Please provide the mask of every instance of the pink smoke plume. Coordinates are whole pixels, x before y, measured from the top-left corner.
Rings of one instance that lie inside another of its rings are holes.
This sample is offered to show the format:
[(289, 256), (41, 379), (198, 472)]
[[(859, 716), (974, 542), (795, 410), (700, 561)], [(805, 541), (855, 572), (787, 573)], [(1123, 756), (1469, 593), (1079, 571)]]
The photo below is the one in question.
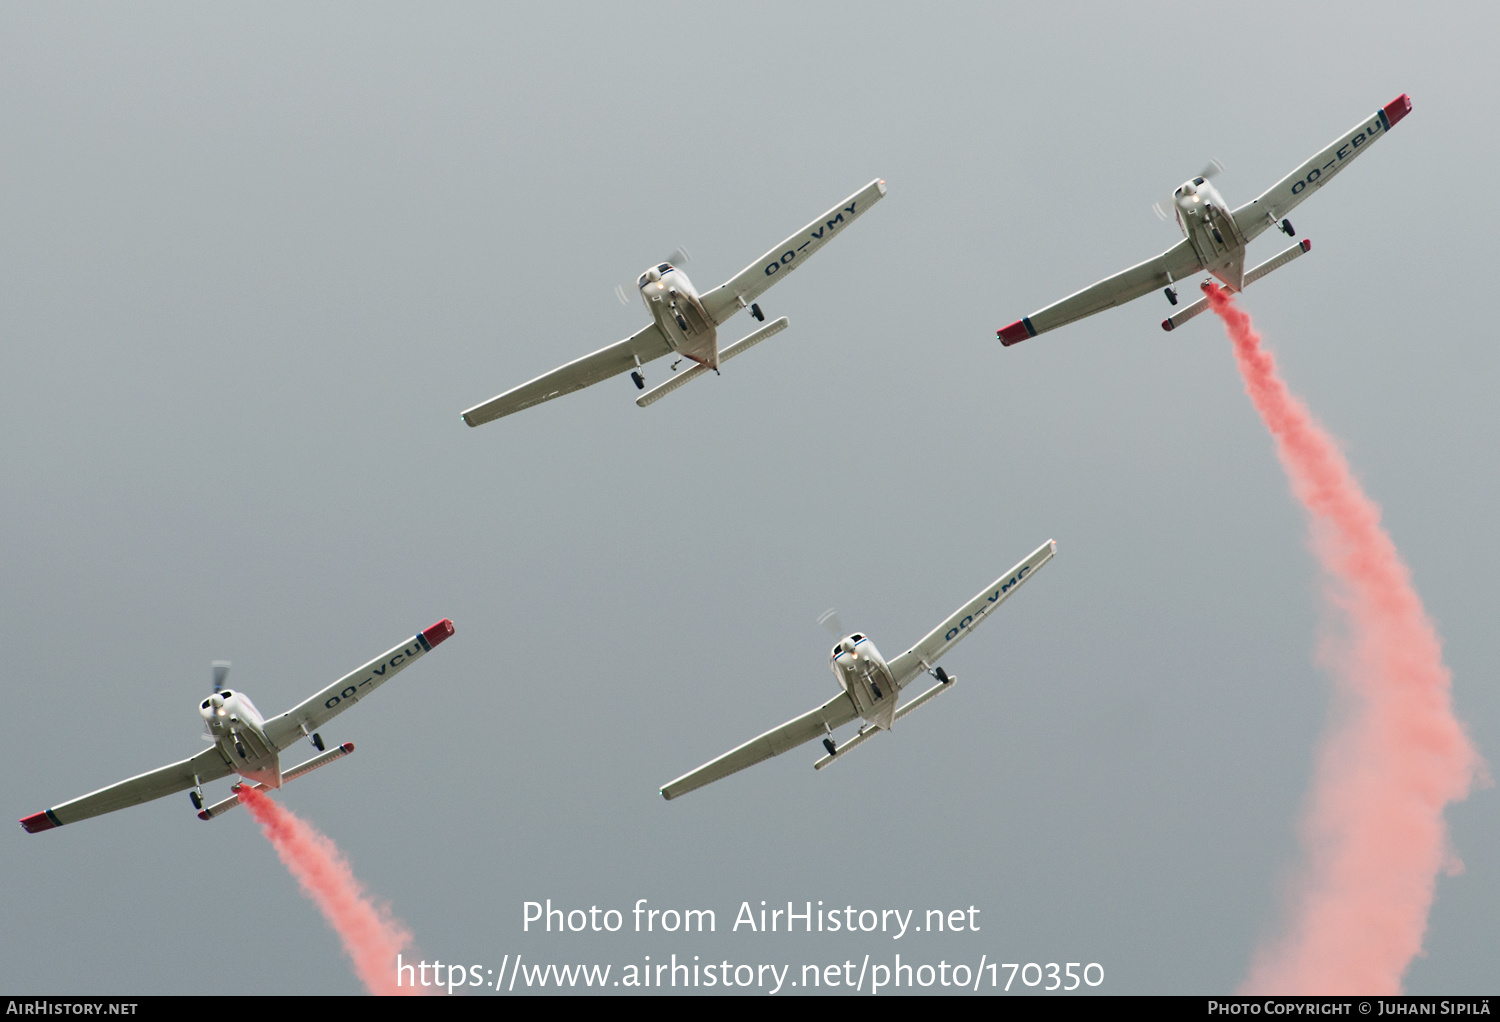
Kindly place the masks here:
[(1408, 570), (1380, 521), (1380, 508), (1365, 495), (1338, 446), (1279, 377), (1248, 317), (1225, 291), (1209, 287), (1210, 304), (1225, 323), (1248, 394), (1270, 432), (1293, 491), (1310, 516), (1311, 548), (1326, 577), (1325, 596), (1345, 631), (1324, 643), (1325, 662), (1334, 670), (1336, 712), (1323, 737), (1302, 828), (1307, 860), (1298, 877), (1283, 935), (1260, 948), (1241, 992), (1267, 994), (1397, 994), (1410, 961), (1420, 952), (1438, 874), (1463, 869), (1449, 848), (1443, 809), (1448, 802), (1463, 799), (1485, 767), (1451, 709), (1450, 673), (1443, 663), (1440, 640), (1412, 584)]
[(361, 982), (371, 994), (391, 995), (419, 993), (410, 985), (397, 987), (396, 954), (411, 947), (412, 934), (383, 907), (372, 903), (344, 857), (330, 839), (272, 799), (245, 783), (237, 787), (240, 799), (260, 825), (282, 861), (339, 936)]

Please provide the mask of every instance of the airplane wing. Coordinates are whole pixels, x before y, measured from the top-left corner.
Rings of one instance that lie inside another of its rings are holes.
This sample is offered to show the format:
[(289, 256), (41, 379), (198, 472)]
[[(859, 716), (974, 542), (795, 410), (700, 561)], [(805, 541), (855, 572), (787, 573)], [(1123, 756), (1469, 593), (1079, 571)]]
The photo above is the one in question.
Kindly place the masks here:
[(640, 365), (670, 353), (671, 349), (654, 322), (624, 340), (578, 359), (471, 408), (462, 413), (463, 420), (471, 427), (520, 411), (564, 394), (579, 390), (636, 367), (638, 360)]
[(288, 748), (367, 695), (454, 633), (451, 620), (443, 619), (404, 643), (390, 650), (349, 674), (280, 716), (267, 720), (263, 727), (264, 734), (278, 752)]
[(1403, 118), (1412, 108), (1410, 97), (1402, 94), (1349, 131), (1253, 201), (1233, 211), (1233, 218), (1248, 241), (1286, 216), (1289, 211), (1325, 184)]
[(229, 775), (233, 770), (219, 747), (215, 745), (188, 759), (130, 778), (23, 819), (19, 822), (28, 833), (35, 833), (146, 802), (194, 787), (198, 783), (206, 783)]
[(859, 714), (853, 702), (846, 693), (841, 692), (822, 706), (767, 732), (664, 786), (659, 790), (666, 800), (672, 799), (820, 737), (837, 728), (858, 718)]
[(888, 666), (898, 687), (904, 687), (920, 674), (936, 664), (938, 660), (1056, 554), (1056, 542), (1050, 540), (963, 606), (909, 650), (889, 662)]
[(886, 194), (886, 183), (878, 178), (824, 214), (741, 271), (721, 286), (701, 296), (702, 305), (717, 326), (725, 322), (740, 308), (747, 306), (775, 283), (794, 270)]
[(1202, 269), (1202, 265), (1189, 240), (1185, 238), (1164, 253), (1105, 279), (998, 331), (1002, 344), (1008, 346), (1142, 296)]

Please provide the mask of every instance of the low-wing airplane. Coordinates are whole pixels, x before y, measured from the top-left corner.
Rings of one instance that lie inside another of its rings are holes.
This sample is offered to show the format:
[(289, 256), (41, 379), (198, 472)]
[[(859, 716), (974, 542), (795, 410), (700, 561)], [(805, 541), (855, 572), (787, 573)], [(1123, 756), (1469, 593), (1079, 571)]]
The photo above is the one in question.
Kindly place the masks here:
[[(910, 649), (887, 663), (870, 640), (859, 632), (842, 637), (831, 651), (831, 668), (843, 691), (822, 705), (765, 733), (660, 788), (663, 798), (670, 800), (820, 737), (828, 753), (813, 764), (820, 770), (879, 731), (884, 730), (951, 687), (957, 678), (936, 665), (938, 660), (1055, 555), (1056, 543), (1050, 540), (947, 618)], [(901, 691), (921, 674), (930, 673), (938, 682), (897, 709)], [(834, 742), (832, 731), (861, 717), (865, 722), (855, 735), (841, 744)]]
[(786, 327), (785, 316), (761, 327), (730, 346), (720, 349), (716, 330), (743, 307), (762, 324), (766, 320), (755, 299), (804, 262), (887, 193), (884, 180), (875, 180), (794, 234), (720, 286), (700, 296), (681, 269), (666, 261), (648, 269), (639, 278), (636, 286), (653, 319), (650, 324), (624, 340), (583, 357), (462, 412), (466, 424), (476, 426), (630, 371), (637, 389), (645, 389), (644, 364), (670, 354), (678, 355), (672, 369), (684, 358), (695, 363), (687, 372), (674, 376), (636, 400), (642, 408), (710, 370), (717, 372), (724, 362)]
[[(453, 623), (445, 618), (275, 718), (264, 719), (246, 694), (222, 687), (230, 665), (219, 660), (213, 663), (214, 693), (199, 705), (210, 747), (192, 757), (128, 779), (19, 820), (28, 833), (36, 833), (142, 803), (187, 789), (200, 819), (209, 820), (239, 804), (238, 793), (205, 808), (202, 784), (236, 772), (260, 790), (276, 788), (354, 751), (350, 742), (326, 750), (318, 729), (453, 634)], [(320, 754), (284, 772), (281, 768), (279, 754), (306, 737)]]
[[(1405, 93), (1368, 117), (1250, 203), (1231, 211), (1208, 178), (1211, 168), (1176, 189), (1173, 201), (1177, 221), (1186, 238), (1164, 253), (1099, 282), (997, 331), (998, 337), (1006, 347), (1163, 288), (1169, 304), (1177, 306), (1178, 295), (1174, 284), (1195, 273), (1206, 270), (1232, 291), (1238, 291), (1310, 250), (1307, 238), (1246, 272), (1245, 266), (1246, 245), (1268, 228), (1275, 226), (1291, 238), (1296, 235), (1286, 214), (1335, 176), (1411, 111), (1411, 99)], [(1208, 303), (1204, 297), (1163, 320), (1162, 328), (1169, 331), (1206, 310)]]

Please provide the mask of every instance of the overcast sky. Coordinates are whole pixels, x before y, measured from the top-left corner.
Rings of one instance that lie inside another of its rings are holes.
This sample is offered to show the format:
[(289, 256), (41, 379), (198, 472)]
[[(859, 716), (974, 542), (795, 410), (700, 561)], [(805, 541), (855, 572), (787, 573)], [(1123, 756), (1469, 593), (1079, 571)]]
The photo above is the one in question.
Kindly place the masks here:
[[(455, 638), (326, 729), (358, 754), (287, 788), (279, 798), (338, 842), (359, 878), (414, 931), (420, 956), (498, 969), (502, 958), (623, 965), (671, 957), (801, 965), (858, 962), (1099, 962), (1108, 992), (1228, 992), (1278, 921), (1331, 684), (1315, 660), (1325, 617), (1303, 521), (1211, 316), (1166, 335), (1158, 295), (1005, 350), (993, 331), (1176, 241), (1149, 208), (1214, 157), (1227, 201), (1245, 203), (1378, 107), (1407, 91), (1413, 115), (1292, 217), (1314, 250), (1244, 298), (1292, 386), (1344, 445), (1442, 631), (1458, 713), (1487, 757), (1500, 748), (1497, 352), (1491, 322), (1496, 18), (1489, 4), (1248, 5), (100, 5), (0, 4), (0, 468), (4, 478), (0, 790), (14, 819), (197, 751), (211, 659), (233, 660), (231, 683), (272, 715), (444, 616)], [(26, 993), (358, 992), (338, 942), (243, 812), (202, 824), (184, 794), (33, 837), (13, 827), (0, 845), (0, 989)], [(648, 314), (611, 293), (681, 244), (704, 291), (876, 176), (888, 197), (760, 302), (791, 329), (643, 412), (625, 376), (474, 430), (459, 411), (641, 328)], [(830, 605), (892, 657), (1048, 537), (1058, 557), (944, 662), (959, 687), (822, 773), (814, 744), (666, 804), (658, 786), (835, 694), (818, 614)], [(1409, 992), (1492, 992), (1500, 937), (1500, 814), (1490, 789), (1447, 813), (1464, 874), (1443, 878)], [(756, 935), (730, 929), (742, 901), (880, 910), (977, 909), (978, 933)], [(713, 935), (522, 933), (524, 901), (567, 907), (714, 909)]]

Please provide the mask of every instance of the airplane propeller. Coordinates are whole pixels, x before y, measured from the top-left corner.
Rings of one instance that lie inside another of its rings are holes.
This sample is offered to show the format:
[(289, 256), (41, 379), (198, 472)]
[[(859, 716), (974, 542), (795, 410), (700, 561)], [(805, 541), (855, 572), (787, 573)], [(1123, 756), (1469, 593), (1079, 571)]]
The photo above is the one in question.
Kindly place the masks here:
[[(1174, 215), (1170, 211), (1175, 207), (1175, 195), (1165, 203), (1157, 202), (1152, 205), (1152, 209), (1158, 218), (1165, 221), (1174, 219)], [(1224, 170), (1224, 166), (1221, 161), (1216, 158), (1210, 161), (1195, 177), (1210, 180)]]
[[(664, 261), (678, 267), (684, 266), (691, 261), (691, 254), (685, 246), (679, 246), (672, 251)], [(634, 290), (622, 284), (617, 284), (614, 290), (617, 298), (622, 306), (627, 306), (631, 303)]]
[(217, 660), (211, 662), (212, 675), (213, 681), (213, 690), (216, 694), (223, 689), (226, 678), (232, 665), (230, 661), (223, 661)]
[(841, 638), (846, 634), (841, 620), (835, 608), (830, 608), (817, 618), (818, 623), (835, 638)]

